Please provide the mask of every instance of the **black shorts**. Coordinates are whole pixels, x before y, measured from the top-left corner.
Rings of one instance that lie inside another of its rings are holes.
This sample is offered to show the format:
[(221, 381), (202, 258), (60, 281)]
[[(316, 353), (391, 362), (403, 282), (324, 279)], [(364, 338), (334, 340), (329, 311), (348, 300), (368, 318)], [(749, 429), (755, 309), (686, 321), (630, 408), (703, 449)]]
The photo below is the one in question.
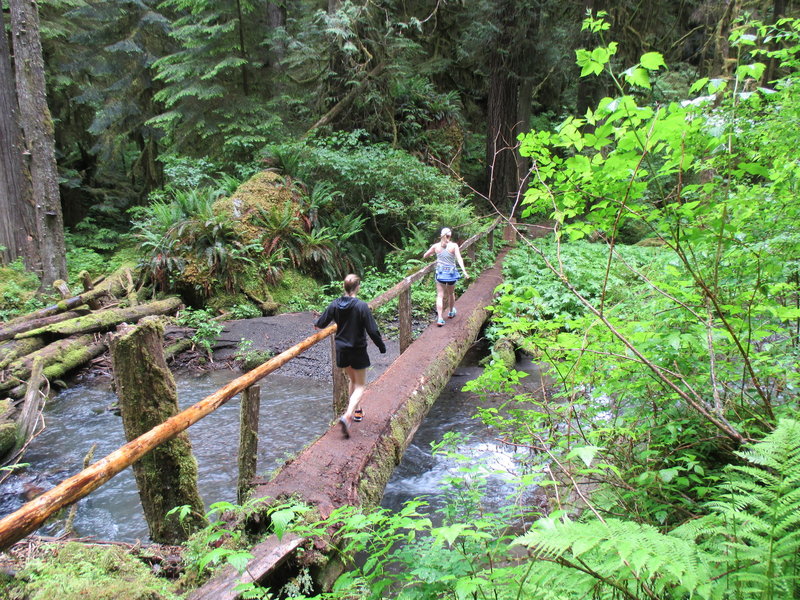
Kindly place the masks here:
[(437, 279), (436, 281), (444, 285), (455, 285), (456, 281), (444, 281)]
[(366, 346), (357, 348), (348, 348), (336, 349), (336, 359), (337, 367), (341, 368), (350, 367), (354, 369), (365, 369), (371, 365)]

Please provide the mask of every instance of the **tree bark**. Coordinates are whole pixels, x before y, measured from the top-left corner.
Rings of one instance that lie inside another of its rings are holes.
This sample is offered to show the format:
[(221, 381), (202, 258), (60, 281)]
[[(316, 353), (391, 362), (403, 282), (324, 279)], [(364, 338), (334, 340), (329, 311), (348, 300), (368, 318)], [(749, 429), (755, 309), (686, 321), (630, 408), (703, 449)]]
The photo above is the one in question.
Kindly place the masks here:
[(23, 143), (18, 121), (18, 105), (15, 91), (16, 87), (14, 80), (2, 11), (0, 11), (0, 30), (3, 34), (0, 44), (0, 245), (4, 248), (0, 254), (0, 263), (8, 263), (19, 257), (24, 259), (26, 267), (33, 269), (40, 263), (37, 247), (32, 243), (35, 237), (35, 217), (29, 173), (23, 160)]
[(30, 177), (32, 185), (33, 200), (36, 211), (36, 241), (39, 251), (41, 283), (43, 288), (49, 288), (55, 280), (67, 278), (62, 212), (55, 155), (54, 127), (47, 103), (42, 50), (39, 32), (39, 22), (37, 4), (32, 0), (9, 0), (14, 51), (19, 115), (26, 151), (30, 157)]
[(256, 473), (257, 463), (259, 417), (260, 407), (260, 386), (256, 385), (248, 388), (242, 393), (240, 404), (240, 431), (238, 461), (238, 476), (237, 493), (238, 503), (242, 505), (246, 502), (252, 488), (252, 481)]
[(88, 315), (49, 325), (17, 334), (14, 338), (19, 339), (27, 337), (56, 334), (61, 335), (68, 335), (80, 333), (89, 333), (107, 330), (126, 321), (137, 321), (146, 316), (169, 314), (177, 310), (181, 303), (179, 298), (175, 297), (136, 306), (116, 309), (105, 309)]
[(488, 127), (487, 134), (486, 161), (488, 172), (489, 189), (487, 195), (492, 208), (508, 216), (519, 191), (520, 181), (518, 177), (520, 158), (517, 149), (517, 135), (522, 131), (518, 119), (518, 109), (520, 78), (518, 73), (523, 51), (523, 43), (534, 20), (527, 10), (521, 10), (516, 4), (519, 0), (504, 0), (498, 3), (495, 16), (498, 36), (492, 47), (489, 59), (489, 82), (487, 116)]
[[(286, 26), (287, 11), (283, 3), (273, 2), (268, 2), (266, 7), (267, 13), (267, 20), (271, 36), (272, 34)], [(278, 74), (283, 71), (282, 62), (285, 57), (286, 51), (286, 44), (282, 36), (273, 37), (270, 45), (269, 68)]]
[[(163, 325), (156, 319), (146, 319), (138, 326), (120, 328), (120, 332), (112, 337), (111, 346), (114, 379), (126, 437), (130, 442), (179, 413), (176, 386), (163, 354)], [(182, 432), (142, 457), (133, 467), (142, 505), (152, 540), (159, 543), (176, 544), (185, 541), (192, 532), (206, 525), (203, 505), (197, 486), (197, 466), (187, 432)], [(172, 508), (189, 505), (190, 511), (183, 519), (167, 514)]]

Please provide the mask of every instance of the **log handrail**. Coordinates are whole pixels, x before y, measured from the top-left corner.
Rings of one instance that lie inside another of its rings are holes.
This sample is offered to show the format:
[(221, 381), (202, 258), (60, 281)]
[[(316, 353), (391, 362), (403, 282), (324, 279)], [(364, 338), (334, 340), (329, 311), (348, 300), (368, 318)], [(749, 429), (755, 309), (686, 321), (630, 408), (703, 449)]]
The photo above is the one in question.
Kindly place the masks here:
[[(233, 397), (336, 331), (336, 324), (332, 324), (272, 358), (157, 426), (124, 445), (21, 507), (16, 511), (0, 520), (0, 552), (34, 531), (39, 527), (54, 513), (86, 496), (159, 445), (169, 440), (218, 408)], [(434, 268), (436, 263), (431, 263), (404, 279), (369, 303), (371, 308), (378, 308), (395, 297)], [(464, 249), (492, 231), (500, 222), (499, 217), (487, 230), (469, 238), (460, 246)]]

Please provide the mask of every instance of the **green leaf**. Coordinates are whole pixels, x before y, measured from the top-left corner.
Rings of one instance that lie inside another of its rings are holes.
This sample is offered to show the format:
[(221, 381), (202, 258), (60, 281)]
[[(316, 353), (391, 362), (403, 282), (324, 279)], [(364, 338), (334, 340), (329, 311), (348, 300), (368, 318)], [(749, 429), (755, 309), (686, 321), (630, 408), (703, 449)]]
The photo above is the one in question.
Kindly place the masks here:
[(237, 570), (240, 575), (246, 570), (248, 564), (254, 557), (251, 553), (244, 551), (234, 552), (226, 557), (226, 561)]
[(675, 477), (679, 474), (680, 470), (679, 468), (668, 468), (659, 470), (659, 475), (662, 480), (667, 483), (671, 482)]
[(642, 68), (636, 67), (625, 72), (624, 77), (628, 83), (649, 89), (651, 88), (650, 78), (648, 71)]
[(601, 448), (594, 446), (582, 446), (584, 447), (574, 448), (568, 453), (567, 458), (571, 458), (575, 456), (579, 457), (588, 468), (590, 466), (596, 455)]
[(641, 66), (648, 70), (652, 71), (657, 70), (662, 67), (666, 68), (666, 64), (661, 53), (655, 52), (647, 52), (640, 59)]

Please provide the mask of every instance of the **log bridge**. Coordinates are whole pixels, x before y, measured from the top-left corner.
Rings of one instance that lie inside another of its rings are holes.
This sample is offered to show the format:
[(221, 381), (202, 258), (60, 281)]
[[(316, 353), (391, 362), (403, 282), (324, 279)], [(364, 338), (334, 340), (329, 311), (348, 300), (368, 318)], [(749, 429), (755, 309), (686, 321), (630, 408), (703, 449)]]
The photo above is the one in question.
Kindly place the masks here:
[[(344, 440), (337, 424), (281, 469), (270, 481), (256, 482), (250, 497), (280, 500), (290, 496), (314, 505), (324, 517), (335, 508), (345, 505), (375, 506), (379, 503), (388, 480), (429, 409), (476, 338), (486, 320), (496, 286), (501, 282), (502, 252), (495, 265), (481, 274), (457, 300), (458, 318), (444, 327), (429, 327), (412, 344), (410, 287), (436, 268), (434, 262), (407, 277), (368, 304), (373, 310), (395, 298), (399, 299), (399, 330), (401, 354), (387, 370), (366, 388), (362, 403), (369, 408), (368, 418), (354, 429), (351, 439)], [(78, 501), (159, 445), (174, 437), (293, 358), (335, 332), (335, 323), (281, 353), (59, 484), (0, 521), (0, 550), (4, 550), (34, 531), (59, 510)], [(239, 582), (262, 581), (296, 551), (303, 541), (293, 536), (271, 537), (251, 550), (253, 557), (243, 576), (229, 567), (191, 595), (190, 599), (236, 600), (239, 596), (233, 589)], [(465, 241), (461, 246), (463, 252), (470, 254), (476, 242), (485, 237), (491, 245), (498, 219), (485, 231)], [(346, 381), (334, 377), (334, 407), (336, 415), (346, 399)], [(349, 444), (347, 453), (329, 453), (330, 444)], [(518, 229), (507, 225), (502, 237), (513, 240)]]

